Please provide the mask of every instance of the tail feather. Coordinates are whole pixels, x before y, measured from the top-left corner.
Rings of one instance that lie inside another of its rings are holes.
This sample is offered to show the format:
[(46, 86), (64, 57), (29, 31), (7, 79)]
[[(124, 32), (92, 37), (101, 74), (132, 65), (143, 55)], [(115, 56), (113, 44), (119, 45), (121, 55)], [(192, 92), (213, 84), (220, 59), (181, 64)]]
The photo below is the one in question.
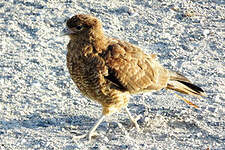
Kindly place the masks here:
[(191, 83), (186, 82), (182, 81), (178, 81), (181, 83), (192, 89), (195, 93), (196, 94), (202, 95), (201, 94), (205, 92), (199, 87)]
[(173, 71), (170, 71), (170, 81), (182, 81), (186, 82), (191, 83), (191, 81), (181, 74), (177, 72)]
[(167, 85), (167, 89), (171, 89), (179, 92), (185, 94), (192, 95), (197, 97), (202, 96), (206, 96), (206, 95), (203, 90), (199, 87), (191, 83), (187, 78), (180, 74), (175, 72), (170, 71), (170, 79)]

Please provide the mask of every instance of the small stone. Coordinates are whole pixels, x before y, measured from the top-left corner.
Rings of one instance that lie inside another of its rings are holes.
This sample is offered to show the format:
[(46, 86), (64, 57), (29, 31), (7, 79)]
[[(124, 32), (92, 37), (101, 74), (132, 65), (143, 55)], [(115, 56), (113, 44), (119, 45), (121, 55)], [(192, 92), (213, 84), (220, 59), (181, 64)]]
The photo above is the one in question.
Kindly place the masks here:
[(210, 32), (210, 30), (206, 29), (203, 31), (204, 36), (208, 36), (208, 35)]

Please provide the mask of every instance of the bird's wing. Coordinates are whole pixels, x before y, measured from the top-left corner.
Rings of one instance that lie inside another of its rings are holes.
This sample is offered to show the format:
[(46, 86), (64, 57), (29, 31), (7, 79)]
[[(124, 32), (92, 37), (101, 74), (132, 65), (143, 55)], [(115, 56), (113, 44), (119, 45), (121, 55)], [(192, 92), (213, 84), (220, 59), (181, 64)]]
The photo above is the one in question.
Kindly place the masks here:
[(169, 72), (159, 64), (154, 54), (150, 55), (145, 54), (141, 49), (129, 43), (120, 41), (112, 41), (105, 52), (104, 56), (107, 67), (108, 65), (109, 75), (105, 78), (113, 82), (120, 87), (127, 89), (131, 93), (136, 93), (146, 91), (154, 90), (158, 90), (165, 87), (168, 81), (169, 76)]

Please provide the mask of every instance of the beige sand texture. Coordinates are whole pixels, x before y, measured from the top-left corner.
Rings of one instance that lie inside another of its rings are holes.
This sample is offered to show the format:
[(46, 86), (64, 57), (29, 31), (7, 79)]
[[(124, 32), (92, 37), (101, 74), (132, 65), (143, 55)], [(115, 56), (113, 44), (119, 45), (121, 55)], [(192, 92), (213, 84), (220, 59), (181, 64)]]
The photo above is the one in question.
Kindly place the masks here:
[[(0, 150), (23, 150), (44, 149), (49, 150), (104, 149), (135, 150), (187, 149), (194, 150), (204, 149), (220, 150), (225, 149), (225, 45), (225, 2), (221, 0), (196, 1), (192, 0), (175, 0), (167, 1), (157, 0), (147, 1), (129, 0), (95, 1), (91, 0), (87, 1), (40, 1), (6, 0), (0, 3), (0, 138)], [(138, 122), (142, 131), (138, 133), (135, 128), (131, 128), (128, 116), (124, 110), (105, 119), (97, 129), (98, 136), (89, 143), (87, 139), (74, 140), (73, 136), (87, 133), (100, 116), (102, 110), (100, 105), (86, 98), (80, 93), (70, 77), (66, 64), (66, 48), (69, 38), (61, 37), (60, 32), (64, 27), (67, 19), (78, 13), (91, 14), (96, 16), (102, 21), (105, 34), (137, 45), (147, 53), (156, 53), (162, 65), (169, 69), (180, 72), (194, 83), (204, 89), (208, 97), (199, 99), (189, 96), (181, 95), (197, 105), (199, 110), (189, 106), (173, 94), (165, 90), (135, 95), (131, 97), (128, 107), (134, 117), (139, 117)]]

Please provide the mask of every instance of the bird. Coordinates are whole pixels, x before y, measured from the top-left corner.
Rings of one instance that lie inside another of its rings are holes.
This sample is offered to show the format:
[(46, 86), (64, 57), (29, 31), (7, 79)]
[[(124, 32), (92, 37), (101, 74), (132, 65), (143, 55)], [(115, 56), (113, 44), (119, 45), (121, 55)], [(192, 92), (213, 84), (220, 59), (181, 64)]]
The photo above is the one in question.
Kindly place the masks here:
[[(88, 98), (97, 102), (102, 105), (102, 112), (101, 116), (87, 134), (74, 137), (77, 138), (86, 138), (90, 141), (99, 125), (106, 117), (123, 109), (125, 109), (132, 124), (133, 124), (139, 132), (140, 128), (137, 122), (137, 119), (132, 116), (127, 106), (131, 95), (141, 93), (155, 91), (163, 89), (167, 89), (194, 96), (199, 97), (206, 95), (203, 89), (193, 84), (191, 81), (181, 74), (175, 71), (170, 70), (162, 66), (158, 60), (156, 54), (147, 54), (137, 46), (125, 41), (109, 37), (104, 34), (101, 21), (96, 17), (90, 14), (76, 14), (67, 20), (65, 29), (62, 31), (62, 35), (68, 35), (70, 40), (67, 46), (67, 54), (66, 58), (67, 62), (67, 67), (71, 78), (81, 93)], [(184, 101), (195, 106), (197, 106), (187, 100)]]

